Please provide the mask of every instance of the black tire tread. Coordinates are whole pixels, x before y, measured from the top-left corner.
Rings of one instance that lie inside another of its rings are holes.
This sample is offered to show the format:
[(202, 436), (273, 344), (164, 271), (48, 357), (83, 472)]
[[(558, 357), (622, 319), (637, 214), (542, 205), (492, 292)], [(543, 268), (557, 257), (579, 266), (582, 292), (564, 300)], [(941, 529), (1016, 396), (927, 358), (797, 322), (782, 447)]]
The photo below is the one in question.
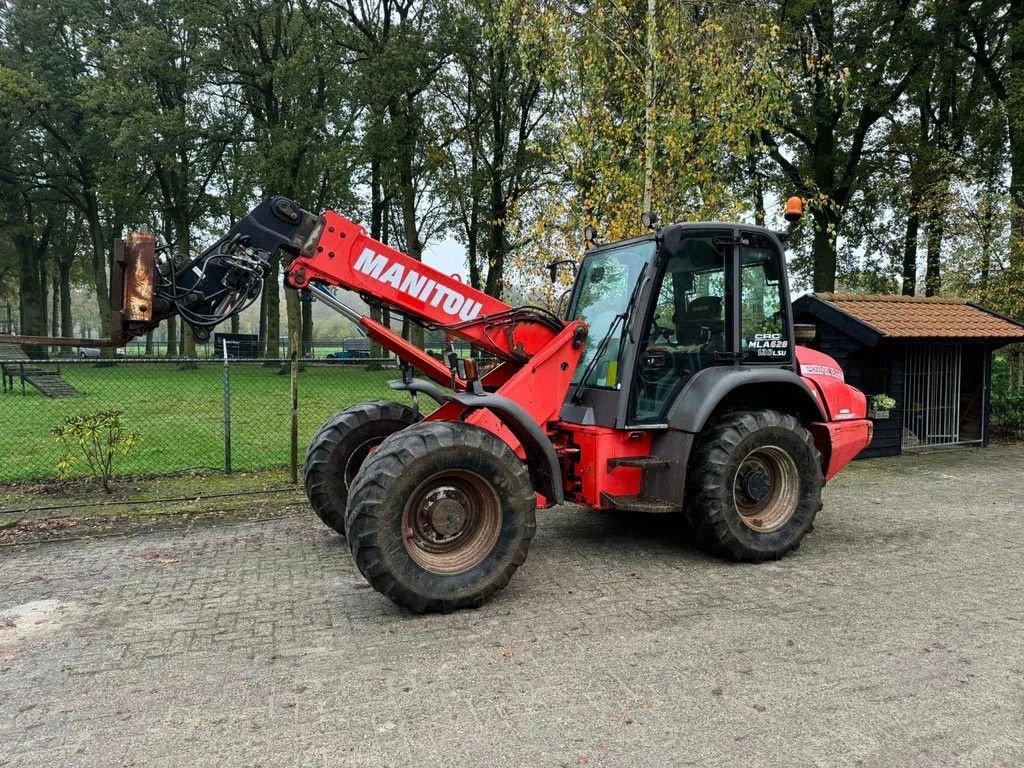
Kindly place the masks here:
[(366, 461), (351, 485), (347, 521), (349, 546), (359, 570), (375, 589), (396, 603), (417, 612), (449, 612), (459, 609), (480, 606), (493, 594), (507, 585), (516, 569), (526, 561), (530, 543), (536, 531), (534, 507), (530, 505), (526, 524), (509, 562), (471, 594), (456, 600), (443, 600), (419, 594), (408, 588), (393, 575), (377, 542), (376, 528), (379, 521), (377, 512), (384, 503), (390, 485), (400, 477), (411, 463), (428, 452), (449, 447), (466, 446), (482, 451), (489, 451), (510, 468), (518, 483), (533, 495), (532, 485), (525, 465), (506, 443), (482, 428), (460, 422), (437, 421), (420, 423), (386, 439)]
[[(813, 527), (813, 518), (822, 507), (821, 489), (824, 484), (820, 455), (809, 431), (792, 415), (772, 410), (754, 410), (726, 413), (703, 432), (688, 472), (688, 488), (685, 512), (686, 521), (699, 546), (716, 555), (742, 562), (757, 562), (779, 559), (799, 547), (801, 540)], [(733, 511), (724, 509), (720, 501), (724, 491), (723, 484), (732, 482), (724, 472), (732, 457), (732, 452), (749, 435), (762, 429), (784, 429), (800, 439), (813, 458), (811, 471), (818, 473), (814, 479), (814, 514), (805, 530), (800, 531), (787, 545), (774, 551), (752, 550), (735, 536), (725, 517)]]
[(393, 401), (378, 400), (358, 403), (335, 413), (318, 429), (309, 446), (304, 463), (303, 482), (306, 494), (312, 508), (322, 522), (340, 534), (345, 535), (345, 525), (346, 505), (338, 509), (331, 499), (329, 493), (329, 481), (331, 477), (330, 459), (334, 451), (345, 436), (355, 429), (375, 421), (387, 420), (412, 424), (417, 420), (411, 408)]

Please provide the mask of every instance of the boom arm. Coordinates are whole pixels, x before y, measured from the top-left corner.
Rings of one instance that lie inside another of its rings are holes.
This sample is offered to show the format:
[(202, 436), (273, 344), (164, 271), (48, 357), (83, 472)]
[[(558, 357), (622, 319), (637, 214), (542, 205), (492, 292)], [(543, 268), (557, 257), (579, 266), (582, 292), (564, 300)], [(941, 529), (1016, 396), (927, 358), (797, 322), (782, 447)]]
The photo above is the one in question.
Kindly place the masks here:
[(423, 324), (441, 327), (504, 360), (524, 361), (535, 355), (564, 328), (564, 323), (553, 316), (533, 308), (515, 308), (465, 284), (458, 278), (443, 273), (369, 237), (361, 226), (334, 212), (328, 212), (323, 215), (299, 257), (293, 261), (287, 272), (287, 279), (293, 287), (301, 289), (315, 281), (356, 291), (368, 299), (393, 308)]
[[(260, 204), (218, 241), (196, 258), (164, 254), (154, 257), (151, 249), (133, 248), (131, 237), (118, 264), (118, 280), (112, 296), (122, 307), (119, 323), (122, 338), (142, 335), (168, 316), (181, 315), (200, 339), (208, 338), (211, 329), (249, 305), (260, 295), (270, 259), (279, 250), (293, 257), (286, 271), (286, 281), (295, 288), (334, 286), (356, 291), (368, 301), (389, 307), (424, 325), (441, 328), (504, 361), (521, 364), (539, 354), (565, 327), (565, 323), (546, 311), (530, 307), (515, 308), (368, 236), (364, 228), (331, 210), (318, 218), (287, 198), (277, 197)], [(450, 382), (450, 369), (372, 319), (353, 311), (324, 291), (316, 291), (320, 298), (358, 323), (369, 336), (439, 381)], [(130, 309), (147, 303), (138, 293), (152, 284), (151, 310), (141, 316)]]

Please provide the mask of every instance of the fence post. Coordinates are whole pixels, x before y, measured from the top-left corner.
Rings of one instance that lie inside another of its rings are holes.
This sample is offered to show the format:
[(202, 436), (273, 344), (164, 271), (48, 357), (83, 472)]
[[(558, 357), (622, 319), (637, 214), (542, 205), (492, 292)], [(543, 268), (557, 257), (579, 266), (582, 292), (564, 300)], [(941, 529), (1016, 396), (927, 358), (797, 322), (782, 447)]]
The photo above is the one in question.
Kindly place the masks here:
[(230, 383), (229, 366), (226, 339), (223, 343), (223, 386), (224, 408), (225, 470), (229, 475), (232, 471), (231, 452), (231, 416), (230, 393)]
[(296, 345), (292, 343), (290, 353), (291, 362), (290, 381), (291, 407), (290, 461), (291, 479), (293, 484), (298, 484), (298, 380), (299, 366)]

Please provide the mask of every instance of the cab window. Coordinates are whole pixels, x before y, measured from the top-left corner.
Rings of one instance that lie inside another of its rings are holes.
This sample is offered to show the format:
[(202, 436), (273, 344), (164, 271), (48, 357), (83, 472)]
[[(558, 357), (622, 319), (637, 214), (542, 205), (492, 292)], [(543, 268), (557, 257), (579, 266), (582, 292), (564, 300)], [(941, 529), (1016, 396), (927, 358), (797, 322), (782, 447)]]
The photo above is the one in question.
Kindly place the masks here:
[(631, 243), (591, 253), (585, 258), (578, 277), (576, 290), (568, 315), (571, 320), (582, 319), (588, 323), (589, 331), (584, 351), (571, 382), (576, 385), (583, 376), (588, 376), (584, 386), (614, 389), (620, 388), (619, 368), (623, 331), (627, 327), (632, 308), (628, 306), (641, 272), (653, 256), (655, 245), (652, 240)]
[(783, 268), (782, 257), (769, 239), (759, 235), (744, 235), (745, 244), (741, 246), (741, 349), (745, 363), (781, 363), (790, 360), (789, 338), (783, 299)]
[(729, 301), (728, 279), (731, 231), (704, 230), (691, 233), (684, 237), (677, 252), (666, 260), (655, 304), (645, 331), (635, 370), (635, 378), (629, 416), (633, 424), (655, 423), (661, 421), (678, 393), (694, 374), (706, 367), (718, 364), (731, 347), (730, 325), (727, 321)]

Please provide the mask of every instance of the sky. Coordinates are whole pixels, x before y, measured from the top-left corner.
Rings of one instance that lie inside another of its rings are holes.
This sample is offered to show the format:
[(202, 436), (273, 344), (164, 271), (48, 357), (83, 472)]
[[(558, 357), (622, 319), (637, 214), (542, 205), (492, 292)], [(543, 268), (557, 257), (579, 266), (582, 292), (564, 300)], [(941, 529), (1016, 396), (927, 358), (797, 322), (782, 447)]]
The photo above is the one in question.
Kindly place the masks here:
[(423, 261), (430, 266), (440, 270), (447, 274), (458, 273), (464, 282), (468, 282), (468, 270), (466, 264), (465, 249), (463, 245), (449, 236), (434, 243), (429, 243), (426, 247), (423, 254)]

